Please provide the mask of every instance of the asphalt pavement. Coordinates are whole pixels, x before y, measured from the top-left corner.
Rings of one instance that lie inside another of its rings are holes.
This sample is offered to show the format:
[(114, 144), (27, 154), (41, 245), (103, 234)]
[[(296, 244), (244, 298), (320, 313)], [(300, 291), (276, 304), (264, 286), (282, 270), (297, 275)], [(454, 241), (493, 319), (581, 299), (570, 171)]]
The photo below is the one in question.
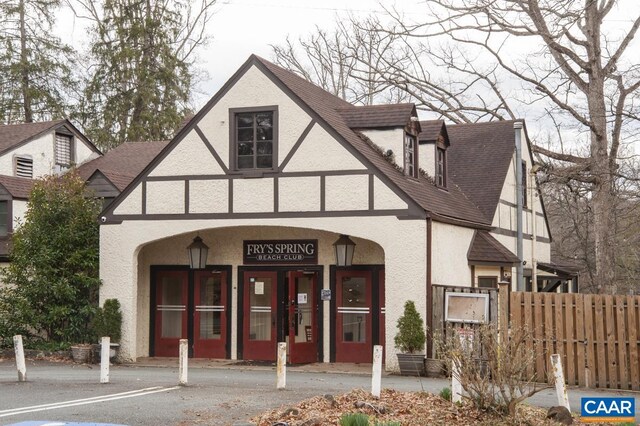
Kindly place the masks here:
[[(227, 425), (240, 424), (266, 410), (294, 404), (304, 399), (317, 395), (342, 393), (354, 388), (371, 389), (370, 366), (322, 364), (287, 369), (287, 390), (277, 391), (275, 367), (222, 363), (197, 363), (190, 365), (188, 386), (178, 386), (178, 368), (171, 361), (160, 364), (151, 362), (135, 365), (117, 365), (111, 367), (110, 384), (99, 384), (99, 365), (80, 365), (39, 361), (27, 361), (27, 382), (18, 382), (13, 360), (0, 361), (0, 425), (37, 420), (112, 423), (128, 425)], [(436, 393), (449, 385), (448, 380), (397, 376), (384, 374), (381, 387), (405, 391), (426, 391)], [(571, 389), (569, 393), (573, 411), (580, 411), (580, 396), (640, 396), (632, 392), (605, 392), (597, 390)], [(528, 403), (545, 407), (557, 405), (555, 390), (546, 390), (530, 399)], [(636, 412), (636, 418), (640, 420), (640, 413)]]

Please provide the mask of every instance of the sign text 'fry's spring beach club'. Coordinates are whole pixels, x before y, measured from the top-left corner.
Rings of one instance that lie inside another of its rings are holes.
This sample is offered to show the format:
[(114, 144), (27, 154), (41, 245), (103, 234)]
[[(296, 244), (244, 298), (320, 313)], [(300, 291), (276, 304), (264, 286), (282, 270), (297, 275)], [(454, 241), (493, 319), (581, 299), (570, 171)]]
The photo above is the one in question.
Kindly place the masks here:
[[(189, 339), (190, 357), (275, 361), (277, 342), (287, 341), (288, 362), (371, 362), (373, 345), (384, 344), (387, 369), (395, 369), (394, 328), (406, 300), (414, 300), (424, 319), (429, 317), (431, 285), (488, 286), (510, 276), (515, 265), (515, 172), (514, 133), (527, 137), (521, 122), (489, 123), (473, 127), (447, 126), (441, 121), (418, 122), (414, 104), (354, 106), (265, 60), (253, 55), (101, 214), (101, 299), (119, 298), (123, 311), (122, 358), (177, 356), (179, 339)], [(525, 210), (525, 258), (549, 263), (549, 233), (541, 202), (536, 195)], [(477, 139), (489, 153), (475, 147), (474, 164), (464, 159), (469, 150), (462, 143)], [(528, 144), (520, 161), (532, 165)], [(536, 181), (527, 173), (524, 182), (533, 189)], [(491, 161), (478, 172), (475, 161)]]

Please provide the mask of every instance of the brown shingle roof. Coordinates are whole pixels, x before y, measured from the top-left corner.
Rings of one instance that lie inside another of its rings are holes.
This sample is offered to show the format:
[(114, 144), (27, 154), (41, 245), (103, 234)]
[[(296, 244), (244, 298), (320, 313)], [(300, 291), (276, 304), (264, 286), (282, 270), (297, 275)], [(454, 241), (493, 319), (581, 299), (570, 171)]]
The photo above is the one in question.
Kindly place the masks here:
[(0, 153), (12, 148), (17, 145), (33, 138), (66, 122), (67, 121), (63, 119), (61, 120), (33, 123), (16, 124), (8, 125), (0, 125)]
[(477, 206), (488, 220), (493, 219), (511, 160), (515, 149), (513, 121), (499, 121), (493, 122), (467, 124), (449, 125), (447, 129), (451, 144), (447, 151), (448, 159), (448, 175)]
[(460, 190), (453, 185), (447, 191), (439, 189), (426, 178), (413, 179), (406, 176), (387, 160), (363, 138), (358, 136), (347, 124), (339, 111), (345, 109), (354, 108), (349, 103), (327, 92), (293, 73), (259, 57), (253, 56), (269, 71), (325, 121), (336, 134), (350, 145), (412, 200), (425, 210), (438, 216), (465, 221), (484, 226), (490, 225), (490, 219), (486, 219), (477, 207), (465, 197)]
[(406, 103), (401, 104), (393, 104), (354, 106), (347, 108), (341, 108), (337, 110), (348, 127), (356, 129), (373, 128), (403, 127), (409, 124), (412, 116), (416, 116), (415, 104)]
[(435, 141), (441, 133), (443, 129), (444, 124), (444, 120), (428, 120), (426, 121), (420, 121), (421, 132), (419, 133), (418, 138), (419, 141)]
[(151, 142), (132, 142), (124, 143), (106, 153), (102, 156), (86, 163), (78, 167), (78, 173), (84, 180), (88, 180), (92, 176), (96, 170), (99, 170), (121, 191), (149, 164), (168, 143), (168, 141), (153, 141)]
[(485, 263), (508, 264), (518, 263), (518, 258), (512, 252), (505, 247), (486, 231), (481, 231), (479, 230), (475, 232), (467, 255), (469, 263)]
[(33, 179), (3, 175), (0, 175), (0, 184), (10, 193), (13, 198), (21, 199), (25, 200), (29, 198), (30, 193), (33, 187), (35, 181)]

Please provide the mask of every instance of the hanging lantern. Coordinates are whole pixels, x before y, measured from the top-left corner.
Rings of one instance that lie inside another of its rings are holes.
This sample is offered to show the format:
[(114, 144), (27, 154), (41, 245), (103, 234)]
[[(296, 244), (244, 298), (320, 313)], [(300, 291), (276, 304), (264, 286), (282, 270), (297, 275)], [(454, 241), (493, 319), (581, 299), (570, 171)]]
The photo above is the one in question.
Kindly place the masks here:
[(355, 249), (356, 244), (346, 235), (340, 235), (339, 239), (333, 244), (335, 249), (336, 261), (337, 266), (351, 266)]
[(187, 247), (189, 256), (190, 266), (191, 269), (204, 269), (206, 266), (207, 259), (209, 247), (207, 246), (199, 236), (194, 238), (192, 243)]

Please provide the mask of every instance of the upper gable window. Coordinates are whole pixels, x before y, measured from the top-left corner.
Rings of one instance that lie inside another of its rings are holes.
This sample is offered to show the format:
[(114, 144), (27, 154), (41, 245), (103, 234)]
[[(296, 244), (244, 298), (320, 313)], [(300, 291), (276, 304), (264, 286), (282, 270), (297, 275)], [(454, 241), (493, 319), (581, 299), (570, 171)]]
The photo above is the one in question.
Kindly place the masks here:
[(232, 111), (234, 116), (233, 157), (233, 168), (238, 171), (261, 170), (274, 170), (277, 166), (275, 157), (277, 140), (277, 110), (265, 108), (252, 110), (245, 109)]
[(437, 147), (436, 150), (436, 184), (441, 187), (447, 187), (447, 181), (446, 177), (447, 175), (446, 152), (445, 148)]
[(9, 202), (11, 201), (5, 200), (0, 200), (0, 237), (7, 236), (11, 228), (9, 221)]
[(412, 177), (416, 177), (417, 164), (416, 147), (416, 140), (415, 136), (408, 134), (405, 134), (404, 155), (404, 166), (405, 174)]
[(55, 164), (64, 168), (70, 167), (73, 161), (73, 148), (72, 144), (73, 140), (71, 135), (56, 133), (55, 136)]
[(15, 176), (29, 178), (33, 178), (33, 161), (32, 157), (27, 155), (21, 156), (15, 156)]

